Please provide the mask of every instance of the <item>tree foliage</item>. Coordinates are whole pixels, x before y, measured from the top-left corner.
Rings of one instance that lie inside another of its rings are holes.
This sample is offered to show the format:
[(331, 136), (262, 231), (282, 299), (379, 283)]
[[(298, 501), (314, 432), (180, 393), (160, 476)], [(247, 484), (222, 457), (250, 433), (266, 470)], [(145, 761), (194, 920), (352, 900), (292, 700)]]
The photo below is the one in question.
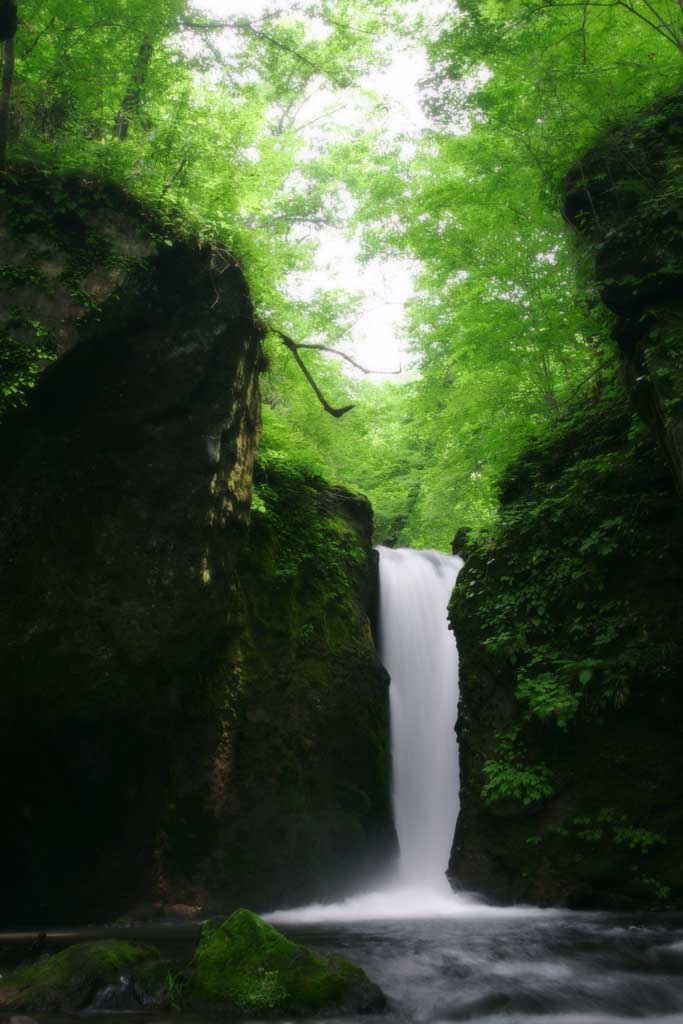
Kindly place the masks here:
[[(272, 364), (265, 390), (265, 461), (290, 461), (369, 494), (377, 511), (379, 537), (445, 548), (457, 525), (484, 526), (492, 520), (500, 474), (530, 439), (547, 433), (579, 394), (592, 390), (612, 358), (604, 316), (560, 213), (559, 188), (569, 168), (599, 130), (680, 84), (681, 5), (667, 0), (463, 0), (442, 19), (438, 32), (418, 5), (386, 0), (294, 0), (253, 15), (218, 17), (180, 0), (22, 0), (13, 51), (14, 73), (6, 137), (9, 159), (115, 180), (169, 220), (236, 257), (245, 267), (261, 318), (273, 329), (268, 346)], [(415, 367), (401, 382), (374, 383), (349, 377), (320, 348), (343, 348), (359, 312), (359, 297), (330, 285), (302, 298), (291, 282), (312, 268), (321, 233), (332, 227), (360, 240), (366, 260), (403, 259), (418, 270), (405, 333)], [(364, 75), (389, 61), (390, 50), (403, 36), (427, 47), (430, 69), (422, 90), (429, 121), (423, 131), (401, 137), (388, 130), (387, 110), (364, 86)], [(5, 392), (14, 403), (35, 377), (35, 366), (9, 346)], [(354, 409), (341, 421), (328, 420), (300, 371), (302, 361), (330, 409)], [(357, 114), (338, 119), (352, 105)]]

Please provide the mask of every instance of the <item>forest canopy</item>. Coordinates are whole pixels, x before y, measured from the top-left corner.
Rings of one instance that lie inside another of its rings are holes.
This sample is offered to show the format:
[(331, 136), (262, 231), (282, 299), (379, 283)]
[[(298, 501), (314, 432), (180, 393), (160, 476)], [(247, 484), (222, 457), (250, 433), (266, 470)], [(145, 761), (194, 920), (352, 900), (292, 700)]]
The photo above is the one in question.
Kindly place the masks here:
[[(469, 0), (439, 5), (393, 0), (286, 0), (261, 7), (216, 1), (210, 10), (179, 0), (20, 0), (0, 6), (4, 40), (0, 145), (10, 176), (24, 164), (114, 180), (169, 223), (234, 256), (246, 271), (260, 317), (269, 330), (261, 464), (316, 474), (367, 493), (375, 507), (378, 539), (445, 549), (457, 524), (482, 529), (492, 518), (501, 473), (530, 438), (551, 432), (579, 399), (615, 376), (608, 325), (587, 272), (588, 253), (579, 258), (561, 214), (562, 182), (590, 143), (655, 98), (680, 88), (683, 52), (683, 10), (675, 0)], [(339, 419), (327, 415), (282, 338), (343, 350), (364, 363), (351, 341), (363, 301), (357, 292), (315, 275), (316, 253), (331, 233), (355, 241), (361, 260), (402, 262), (416, 274), (401, 343), (411, 358), (402, 375), (367, 378), (314, 348), (300, 353), (329, 404), (353, 409)], [(422, 124), (397, 128), (385, 97), (372, 88), (372, 75), (406, 52), (424, 56)], [(10, 339), (0, 339), (3, 402), (31, 383), (49, 348), (49, 338), (35, 354), (35, 366), (17, 363)]]

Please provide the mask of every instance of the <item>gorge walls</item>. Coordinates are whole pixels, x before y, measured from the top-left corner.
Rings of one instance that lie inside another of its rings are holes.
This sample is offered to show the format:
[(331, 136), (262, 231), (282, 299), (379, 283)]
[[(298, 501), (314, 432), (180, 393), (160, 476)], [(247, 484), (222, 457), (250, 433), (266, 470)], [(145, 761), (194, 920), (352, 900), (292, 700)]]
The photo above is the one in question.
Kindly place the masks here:
[(683, 901), (681, 756), (683, 641), (683, 521), (681, 472), (683, 217), (680, 168), (683, 157), (683, 109), (678, 99), (665, 101), (633, 123), (613, 129), (579, 162), (567, 180), (566, 215), (581, 233), (580, 245), (593, 265), (600, 295), (611, 312), (623, 383), (604, 384), (511, 466), (502, 485), (499, 521), (486, 541), (473, 541), (450, 606), (461, 657), (459, 733), (461, 754), (462, 804), (449, 870), (454, 878), (497, 899), (583, 907), (680, 906)]
[(618, 396), (579, 410), (560, 434), (534, 446), (510, 468), (503, 489), (499, 526), (486, 542), (473, 542), (451, 603), (451, 619), (460, 650), (460, 703), (461, 808), (449, 870), (458, 882), (500, 900), (589, 907), (679, 905), (683, 897), (681, 849), (683, 793), (680, 737), (683, 703), (679, 682), (683, 668), (683, 519), (666, 464), (653, 440)]
[(613, 334), (622, 363), (624, 380), (634, 406), (654, 432), (666, 456), (678, 493), (683, 494), (683, 174), (683, 101), (676, 95), (641, 113), (637, 120), (611, 128), (571, 171), (566, 183), (565, 215), (580, 234), (582, 246), (592, 263), (600, 298), (614, 316)]
[[(29, 172), (3, 179), (0, 291), (5, 414), (0, 431), (2, 609), (0, 613), (0, 676), (3, 688), (0, 754), (6, 832), (0, 856), (4, 924), (101, 919), (143, 902), (159, 913), (177, 902), (228, 909), (236, 900), (262, 906), (270, 900), (317, 895), (320, 875), (363, 860), (372, 837), (391, 843), (385, 761), (387, 679), (374, 654), (365, 607), (371, 573), (370, 510), (364, 503), (315, 481), (264, 478), (253, 523), (249, 512), (260, 425), (258, 381), (263, 330), (256, 321), (242, 272), (228, 254), (199, 244), (151, 218), (140, 205), (102, 184)], [(18, 398), (36, 374), (40, 377), (24, 409)], [(330, 557), (339, 565), (338, 583), (329, 578)]]

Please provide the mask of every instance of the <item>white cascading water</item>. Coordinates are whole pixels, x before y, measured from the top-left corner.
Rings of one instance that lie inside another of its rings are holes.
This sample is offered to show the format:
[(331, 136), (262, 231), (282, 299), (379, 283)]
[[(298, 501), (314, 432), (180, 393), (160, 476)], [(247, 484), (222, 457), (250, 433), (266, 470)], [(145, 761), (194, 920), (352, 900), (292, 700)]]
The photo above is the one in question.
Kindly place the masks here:
[(448, 627), (447, 606), (463, 560), (434, 551), (380, 548), (380, 656), (391, 677), (390, 693), (394, 813), (400, 849), (398, 871), (393, 871), (382, 888), (353, 895), (342, 902), (275, 911), (265, 916), (271, 923), (287, 925), (439, 917), (503, 917), (529, 914), (528, 908), (514, 907), (503, 908), (489, 907), (470, 895), (453, 892), (445, 876), (459, 805), (459, 781), (457, 739), (454, 731), (458, 698), (458, 654), (455, 640)]
[(448, 628), (447, 605), (463, 560), (434, 551), (381, 548), (380, 552), (380, 656), (391, 677), (390, 693), (394, 815), (400, 850), (400, 881), (407, 886), (451, 892), (445, 877), (459, 806), (459, 772), (457, 743), (454, 731), (458, 699), (458, 651), (453, 635)]

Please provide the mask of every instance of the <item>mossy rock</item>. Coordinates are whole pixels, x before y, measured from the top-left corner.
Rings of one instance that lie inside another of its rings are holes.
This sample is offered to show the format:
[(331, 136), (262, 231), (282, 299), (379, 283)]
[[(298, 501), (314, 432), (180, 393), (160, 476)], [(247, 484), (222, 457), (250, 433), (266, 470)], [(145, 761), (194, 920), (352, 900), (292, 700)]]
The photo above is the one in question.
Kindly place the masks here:
[(75, 1011), (85, 1009), (110, 1010), (137, 1010), (165, 1004), (169, 977), (168, 965), (161, 960), (157, 949), (114, 939), (95, 942), (79, 943), (33, 964), (23, 966), (0, 979), (0, 1009), (51, 1012)]
[(370, 981), (361, 969), (337, 956), (321, 955), (291, 941), (256, 915), (246, 910), (237, 910), (227, 920), (215, 919), (203, 925), (187, 989), (188, 1002), (191, 1008), (218, 1011), (226, 1015), (262, 1014), (267, 1013), (308, 1014), (323, 1010), (341, 1013), (378, 1011), (385, 1007), (385, 998), (380, 989)]

